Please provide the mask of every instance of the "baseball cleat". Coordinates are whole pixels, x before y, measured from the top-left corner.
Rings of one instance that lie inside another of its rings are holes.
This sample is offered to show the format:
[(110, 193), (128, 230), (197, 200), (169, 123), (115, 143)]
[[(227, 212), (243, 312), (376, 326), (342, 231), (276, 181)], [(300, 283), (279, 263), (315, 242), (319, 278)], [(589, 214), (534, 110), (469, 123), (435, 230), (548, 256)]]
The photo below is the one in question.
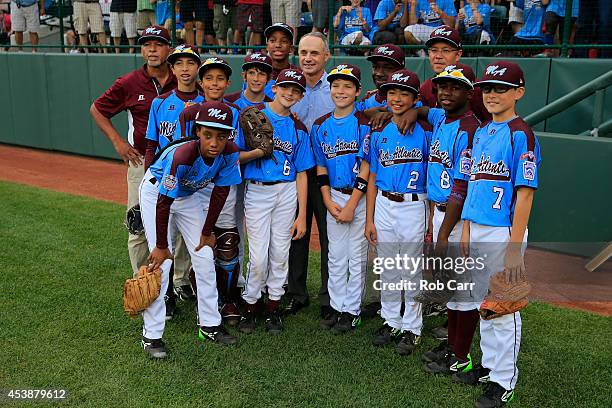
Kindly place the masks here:
[(380, 302), (371, 302), (364, 307), (361, 314), (364, 318), (372, 318), (376, 317), (380, 315), (381, 306)]
[(233, 345), (237, 343), (237, 339), (233, 336), (227, 332), (223, 325), (208, 327), (201, 326), (198, 330), (198, 338), (201, 340), (207, 340), (223, 345)]
[(240, 311), (235, 303), (225, 303), (221, 309), (221, 315), (224, 322), (231, 326), (235, 326), (238, 325), (241, 319)]
[(455, 373), (452, 377), (454, 381), (460, 383), (468, 385), (477, 385), (484, 384), (489, 382), (489, 378), (490, 370), (484, 367), (480, 364), (473, 365), (472, 371), (464, 372), (459, 372)]
[(175, 317), (176, 313), (176, 298), (175, 296), (171, 296), (165, 295), (164, 298), (166, 308), (165, 319), (166, 321), (171, 320)]
[(294, 315), (298, 313), (298, 312), (309, 305), (309, 302), (301, 302), (295, 299), (296, 298), (291, 298), (288, 303), (283, 310), (283, 314), (286, 315)]
[(444, 326), (438, 326), (440, 327), (433, 328), (431, 331), (432, 336), (436, 339), (442, 341), (447, 341), (448, 339), (448, 328)]
[(324, 330), (330, 330), (336, 323), (337, 325), (338, 320), (340, 317), (340, 313), (332, 308), (330, 307), (328, 312), (321, 318), (319, 325), (320, 328)]
[(430, 363), (441, 359), (448, 353), (452, 351), (450, 345), (445, 341), (434, 348), (426, 352), (422, 356), (422, 361), (426, 363)]
[(375, 334), (373, 341), (373, 346), (382, 346), (398, 341), (400, 334), (401, 336), (401, 330), (393, 328), (386, 323), (378, 329)]
[(416, 335), (409, 331), (403, 331), (399, 337), (399, 341), (396, 347), (396, 351), (401, 355), (407, 355), (411, 354), (416, 348), (420, 342), (420, 336)]
[(446, 304), (440, 304), (430, 303), (423, 307), (423, 317), (437, 316), (446, 313), (447, 309)]
[(174, 288), (174, 292), (178, 299), (182, 301), (190, 301), (195, 299), (195, 296), (190, 284), (189, 286), (188, 284), (186, 285), (182, 285)]
[(275, 311), (268, 314), (265, 323), (265, 327), (267, 332), (271, 334), (280, 334), (284, 330), (284, 326), (279, 311)]
[(255, 331), (256, 327), (256, 316), (254, 311), (248, 311), (242, 316), (238, 326), (239, 329), (242, 333), (249, 334)]
[(347, 312), (343, 312), (334, 326), (331, 329), (334, 334), (341, 334), (349, 332), (354, 330), (361, 325), (361, 317), (358, 315), (354, 315)]
[(515, 395), (514, 390), (506, 390), (500, 385), (494, 382), (489, 382), (486, 386), (484, 393), (477, 400), (475, 404), (475, 408), (498, 408), (502, 407), (513, 400)]
[(440, 374), (449, 375), (460, 372), (469, 372), (472, 368), (472, 362), (470, 354), (467, 360), (463, 361), (456, 358), (453, 353), (448, 353), (444, 358), (437, 361), (431, 362), (424, 365), (424, 371), (430, 374)]
[(151, 358), (158, 359), (162, 359), (167, 357), (167, 352), (165, 346), (165, 344), (162, 339), (149, 339), (143, 336), (141, 342), (144, 350)]

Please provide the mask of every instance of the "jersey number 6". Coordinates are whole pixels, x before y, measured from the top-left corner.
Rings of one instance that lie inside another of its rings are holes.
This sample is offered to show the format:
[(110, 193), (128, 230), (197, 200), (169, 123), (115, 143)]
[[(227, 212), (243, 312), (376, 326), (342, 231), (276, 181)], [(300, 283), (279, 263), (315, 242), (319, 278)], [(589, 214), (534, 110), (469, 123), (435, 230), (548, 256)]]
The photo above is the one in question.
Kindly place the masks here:
[(291, 168), (290, 164), (288, 160), (285, 160), (284, 164), (283, 165), (283, 173), (281, 173), (285, 176), (289, 176), (291, 172)]

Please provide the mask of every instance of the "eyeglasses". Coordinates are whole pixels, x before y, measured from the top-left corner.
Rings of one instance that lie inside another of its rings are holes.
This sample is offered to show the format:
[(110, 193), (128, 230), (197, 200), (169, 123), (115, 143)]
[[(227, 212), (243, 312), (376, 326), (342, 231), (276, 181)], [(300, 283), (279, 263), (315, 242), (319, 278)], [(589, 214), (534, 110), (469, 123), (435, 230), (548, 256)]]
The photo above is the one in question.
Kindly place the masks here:
[(445, 56), (449, 55), (454, 52), (457, 52), (457, 49), (449, 48), (441, 48), (443, 49), (435, 48), (429, 48), (428, 50), (429, 54), (435, 55), (437, 54), (441, 54)]
[(511, 89), (515, 89), (516, 88), (504, 85), (484, 85), (480, 87), (483, 94), (487, 94), (493, 92), (497, 94), (502, 94), (507, 92)]

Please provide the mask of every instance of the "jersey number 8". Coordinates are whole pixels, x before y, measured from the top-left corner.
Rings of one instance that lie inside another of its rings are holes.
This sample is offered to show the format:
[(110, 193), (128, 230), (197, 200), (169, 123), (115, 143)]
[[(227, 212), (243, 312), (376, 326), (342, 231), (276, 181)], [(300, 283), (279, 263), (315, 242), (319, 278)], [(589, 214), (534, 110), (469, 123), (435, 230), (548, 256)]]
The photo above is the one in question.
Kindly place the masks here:
[(443, 170), (440, 176), (440, 185), (442, 189), (447, 189), (451, 187), (450, 182), (450, 177), (447, 171), (445, 170)]

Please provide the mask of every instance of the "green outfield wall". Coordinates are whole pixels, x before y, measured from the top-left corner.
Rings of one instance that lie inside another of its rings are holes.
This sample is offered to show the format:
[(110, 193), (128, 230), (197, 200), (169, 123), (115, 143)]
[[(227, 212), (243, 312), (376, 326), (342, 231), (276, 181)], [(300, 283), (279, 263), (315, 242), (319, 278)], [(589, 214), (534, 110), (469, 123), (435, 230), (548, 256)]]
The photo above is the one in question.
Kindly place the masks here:
[[(103, 93), (117, 77), (141, 66), (143, 61), (139, 55), (86, 55), (4, 53), (0, 55), (0, 105), (1, 119), (0, 142), (98, 157), (117, 158), (116, 152), (90, 119), (89, 108), (93, 100)], [(531, 224), (530, 241), (563, 242), (612, 242), (611, 182), (612, 172), (612, 139), (583, 136), (567, 136), (550, 133), (576, 134), (590, 128), (593, 114), (594, 96), (536, 126), (542, 147), (543, 158), (539, 189), (536, 195)], [(514, 59), (524, 68), (528, 91), (518, 107), (519, 113), (524, 116), (555, 100), (583, 84), (612, 69), (612, 60), (534, 59)], [(364, 58), (348, 57), (332, 57), (330, 64), (349, 62), (359, 66), (363, 73), (364, 89), (373, 89), (369, 64)], [(425, 58), (409, 58), (406, 65), (423, 79), (433, 75)], [(238, 90), (241, 85), (240, 68), (242, 57), (232, 55), (228, 59), (234, 70), (230, 92)], [(471, 65), (479, 75), (492, 58), (463, 58), (462, 62)], [(121, 134), (127, 133), (127, 116), (121, 113), (113, 121)], [(612, 90), (605, 94), (604, 120), (612, 117)]]

